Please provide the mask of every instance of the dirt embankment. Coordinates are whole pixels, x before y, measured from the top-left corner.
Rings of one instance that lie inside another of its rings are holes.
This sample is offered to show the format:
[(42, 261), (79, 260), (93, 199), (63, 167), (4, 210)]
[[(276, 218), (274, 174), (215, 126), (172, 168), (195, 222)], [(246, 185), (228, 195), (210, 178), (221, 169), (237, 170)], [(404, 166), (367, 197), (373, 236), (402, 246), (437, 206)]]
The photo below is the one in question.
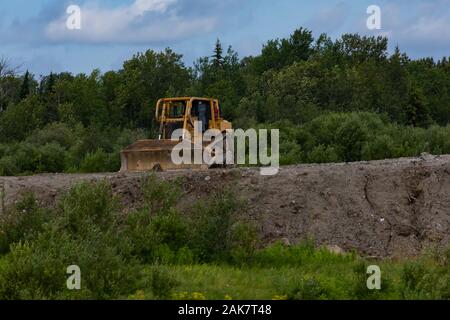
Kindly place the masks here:
[[(207, 198), (212, 192), (231, 187), (237, 189), (239, 197), (246, 200), (247, 206), (242, 212), (242, 217), (255, 223), (265, 244), (278, 240), (292, 244), (309, 237), (314, 239), (319, 244), (334, 246), (347, 250), (355, 249), (363, 255), (378, 257), (391, 257), (417, 255), (428, 246), (447, 247), (450, 243), (450, 156), (425, 156), (420, 158), (403, 159), (347, 164), (284, 166), (276, 176), (261, 176), (258, 169), (213, 170), (204, 172), (166, 172), (157, 174), (163, 179), (182, 177), (184, 192), (180, 205), (181, 209), (190, 206), (196, 199)], [(52, 206), (63, 192), (76, 182), (107, 180), (111, 182), (114, 192), (119, 195), (128, 210), (140, 204), (140, 181), (145, 174), (118, 174), (66, 175), (62, 174), (27, 177), (0, 178), (0, 191), (3, 195), (3, 206), (12, 205), (25, 191), (33, 191), (43, 205)]]

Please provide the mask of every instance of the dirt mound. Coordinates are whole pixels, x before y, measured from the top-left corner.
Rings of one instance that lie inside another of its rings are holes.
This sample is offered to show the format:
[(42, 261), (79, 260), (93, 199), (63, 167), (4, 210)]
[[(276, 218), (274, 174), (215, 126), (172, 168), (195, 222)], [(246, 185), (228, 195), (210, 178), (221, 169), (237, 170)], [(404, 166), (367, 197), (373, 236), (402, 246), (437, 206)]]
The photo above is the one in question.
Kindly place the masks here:
[[(261, 176), (258, 169), (213, 170), (204, 172), (166, 172), (156, 174), (163, 179), (182, 177), (184, 192), (180, 208), (189, 207), (195, 200), (208, 197), (212, 192), (231, 187), (236, 189), (239, 196), (248, 203), (241, 217), (255, 223), (259, 228), (264, 244), (278, 240), (292, 244), (307, 238), (313, 238), (317, 243), (346, 251), (355, 249), (361, 254), (377, 257), (415, 256), (428, 246), (446, 247), (450, 242), (450, 156), (425, 156), (418, 158), (344, 164), (284, 166), (276, 176)], [(120, 196), (128, 211), (140, 203), (140, 182), (144, 174), (111, 174), (69, 175), (60, 174), (28, 177), (0, 178), (0, 190), (3, 194), (1, 208), (13, 204), (25, 191), (34, 191), (42, 205), (52, 206), (63, 192), (77, 182), (107, 180), (112, 184), (114, 192)]]

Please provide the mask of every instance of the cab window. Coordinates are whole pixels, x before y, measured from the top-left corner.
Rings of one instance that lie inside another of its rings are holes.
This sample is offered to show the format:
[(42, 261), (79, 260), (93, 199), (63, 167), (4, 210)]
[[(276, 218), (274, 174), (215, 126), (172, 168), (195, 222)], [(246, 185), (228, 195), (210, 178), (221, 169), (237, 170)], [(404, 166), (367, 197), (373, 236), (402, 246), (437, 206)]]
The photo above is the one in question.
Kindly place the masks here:
[(183, 102), (173, 102), (169, 104), (168, 111), (168, 117), (173, 118), (183, 118), (185, 114), (186, 106), (187, 105)]

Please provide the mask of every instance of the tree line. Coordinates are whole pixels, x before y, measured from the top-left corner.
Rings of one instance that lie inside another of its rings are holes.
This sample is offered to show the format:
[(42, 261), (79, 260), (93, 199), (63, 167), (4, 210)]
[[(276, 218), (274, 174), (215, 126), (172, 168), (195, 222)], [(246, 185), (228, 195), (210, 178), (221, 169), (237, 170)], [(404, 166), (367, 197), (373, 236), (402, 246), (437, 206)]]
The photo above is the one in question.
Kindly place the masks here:
[(124, 63), (120, 70), (103, 73), (96, 69), (89, 74), (53, 73), (38, 78), (31, 73), (19, 74), (4, 59), (0, 59), (0, 175), (12, 175), (42, 172), (90, 172), (118, 170), (120, 163), (118, 154), (122, 148), (136, 139), (155, 136), (154, 105), (159, 98), (174, 96), (206, 96), (220, 99), (224, 116), (234, 122), (235, 128), (268, 127), (281, 129), (281, 160), (282, 164), (370, 160), (404, 156), (414, 156), (424, 152), (439, 154), (450, 153), (450, 64), (447, 56), (437, 61), (432, 58), (412, 59), (397, 47), (393, 53), (389, 54), (387, 38), (345, 34), (335, 40), (324, 34), (315, 38), (310, 30), (299, 28), (286, 38), (271, 40), (264, 44), (259, 55), (241, 58), (231, 46), (225, 50), (218, 39), (211, 55), (199, 58), (192, 67), (186, 66), (181, 55), (168, 48), (160, 53), (150, 50), (136, 54)]

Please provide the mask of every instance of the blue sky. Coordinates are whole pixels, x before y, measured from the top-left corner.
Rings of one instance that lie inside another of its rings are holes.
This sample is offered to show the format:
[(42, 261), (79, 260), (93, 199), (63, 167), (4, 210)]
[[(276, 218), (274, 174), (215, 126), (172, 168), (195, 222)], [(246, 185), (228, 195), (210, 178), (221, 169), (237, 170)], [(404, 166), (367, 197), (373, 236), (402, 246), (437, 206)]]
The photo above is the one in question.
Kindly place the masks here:
[[(122, 62), (136, 53), (150, 49), (161, 50), (167, 46), (184, 55), (185, 64), (191, 65), (197, 57), (211, 54), (216, 38), (220, 38), (225, 46), (231, 45), (242, 56), (258, 54), (263, 43), (270, 39), (289, 36), (292, 31), (301, 26), (311, 29), (315, 35), (325, 32), (335, 38), (346, 32), (356, 32), (368, 35), (386, 35), (390, 40), (391, 50), (396, 44), (413, 58), (429, 56), (437, 58), (450, 55), (450, 0), (327, 0), (270, 0), (71, 0), (18, 0), (10, 1), (2, 0), (0, 4), (0, 57), (6, 57), (11, 64), (19, 66), (22, 72), (29, 69), (37, 75), (63, 71), (90, 73), (95, 67), (104, 71), (121, 68)], [(381, 8), (382, 30), (368, 30), (366, 26), (368, 5), (377, 5)], [(81, 30), (66, 29), (67, 7), (72, 4), (81, 7)]]

